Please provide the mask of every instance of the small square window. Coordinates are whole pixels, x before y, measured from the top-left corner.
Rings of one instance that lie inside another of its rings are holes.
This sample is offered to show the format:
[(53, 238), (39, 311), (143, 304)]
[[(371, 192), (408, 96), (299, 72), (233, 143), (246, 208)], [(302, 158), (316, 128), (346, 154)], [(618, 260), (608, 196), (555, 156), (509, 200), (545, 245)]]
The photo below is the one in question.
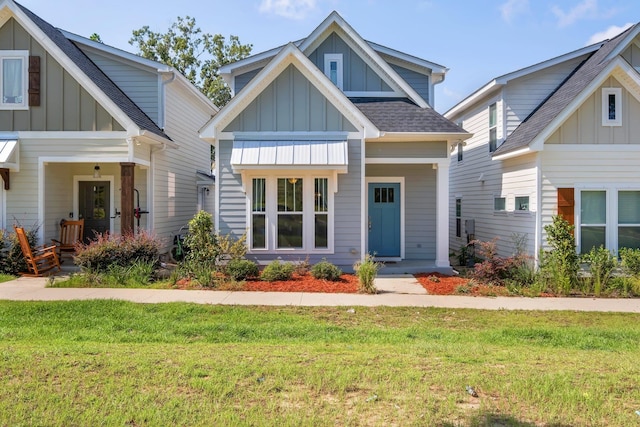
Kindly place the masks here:
[(494, 211), (505, 211), (506, 209), (506, 198), (504, 197), (495, 197), (494, 200)]
[(518, 196), (520, 197), (515, 197), (515, 210), (518, 211), (529, 211), (529, 196)]

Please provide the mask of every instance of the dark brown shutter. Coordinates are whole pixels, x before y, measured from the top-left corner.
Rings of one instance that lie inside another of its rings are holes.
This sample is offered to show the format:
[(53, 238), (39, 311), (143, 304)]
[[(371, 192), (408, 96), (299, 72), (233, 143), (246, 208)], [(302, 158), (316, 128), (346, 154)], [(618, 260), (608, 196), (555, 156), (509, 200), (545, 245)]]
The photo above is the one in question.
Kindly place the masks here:
[(29, 85), (28, 89), (29, 99), (29, 106), (40, 106), (40, 56), (29, 56), (29, 62), (28, 75), (29, 73), (28, 81)]
[(574, 225), (574, 211), (575, 205), (574, 192), (574, 188), (558, 188), (557, 195), (558, 215), (562, 216), (562, 217), (572, 225)]

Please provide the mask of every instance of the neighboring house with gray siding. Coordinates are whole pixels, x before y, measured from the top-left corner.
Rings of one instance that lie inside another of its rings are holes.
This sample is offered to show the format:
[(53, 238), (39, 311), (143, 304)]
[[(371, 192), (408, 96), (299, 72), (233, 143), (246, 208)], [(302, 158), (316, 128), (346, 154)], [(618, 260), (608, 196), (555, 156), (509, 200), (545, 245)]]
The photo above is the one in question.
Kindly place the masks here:
[(433, 86), (444, 79), (445, 67), (364, 40), (334, 11), (308, 37), (222, 67), (221, 74), (233, 90), (234, 98), (201, 131), (201, 138), (214, 145), (216, 154), (215, 225), (220, 232), (240, 236), (247, 232), (248, 257), (264, 264), (274, 259), (317, 262), (324, 258), (348, 270), (367, 254), (374, 254), (377, 259), (397, 262), (412, 261), (405, 271), (450, 270), (448, 228), (449, 204), (449, 159), (451, 147), (471, 135), (433, 110)]
[(60, 220), (84, 217), (88, 236), (94, 231), (125, 232), (139, 228), (152, 230), (170, 244), (172, 235), (194, 215), (198, 207), (213, 210), (213, 184), (211, 178), (210, 146), (199, 138), (198, 130), (216, 114), (217, 108), (179, 73), (169, 67), (82, 37), (57, 29), (12, 0), (1, 0), (0, 5), (0, 60), (4, 76), (0, 108), (0, 171), (3, 181), (0, 191), (0, 228), (10, 228), (16, 223), (29, 227), (38, 226), (40, 242), (58, 237)]
[[(640, 26), (636, 25), (616, 37), (494, 79), (448, 111), (445, 116), (474, 135), (464, 144), (459, 144), (451, 158), (451, 199), (450, 245), (454, 251), (467, 243), (469, 233), (476, 239), (487, 241), (497, 237), (500, 256), (508, 256), (514, 252), (514, 236), (525, 237), (527, 252), (535, 256), (546, 246), (545, 226), (551, 223), (553, 215), (560, 214), (574, 226), (578, 251), (584, 253), (601, 245), (616, 253), (622, 247), (640, 248)], [(474, 221), (474, 229), (464, 229), (470, 219)]]

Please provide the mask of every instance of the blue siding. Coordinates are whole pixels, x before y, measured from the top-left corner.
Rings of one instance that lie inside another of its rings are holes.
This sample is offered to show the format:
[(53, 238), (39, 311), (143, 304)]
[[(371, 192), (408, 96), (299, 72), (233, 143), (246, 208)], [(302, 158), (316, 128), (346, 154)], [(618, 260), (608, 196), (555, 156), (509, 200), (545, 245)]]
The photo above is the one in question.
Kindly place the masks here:
[(385, 82), (380, 77), (372, 68), (368, 66), (362, 58), (346, 44), (338, 34), (332, 33), (318, 48), (309, 55), (309, 59), (324, 73), (324, 55), (336, 53), (343, 55), (343, 91), (392, 91), (391, 87)]
[(263, 69), (262, 68), (254, 70), (235, 76), (235, 83), (234, 88), (235, 94), (238, 94), (249, 82), (254, 77)]
[(398, 65), (390, 64), (393, 69), (429, 104), (430, 86), (429, 76), (422, 74), (416, 72), (399, 66)]

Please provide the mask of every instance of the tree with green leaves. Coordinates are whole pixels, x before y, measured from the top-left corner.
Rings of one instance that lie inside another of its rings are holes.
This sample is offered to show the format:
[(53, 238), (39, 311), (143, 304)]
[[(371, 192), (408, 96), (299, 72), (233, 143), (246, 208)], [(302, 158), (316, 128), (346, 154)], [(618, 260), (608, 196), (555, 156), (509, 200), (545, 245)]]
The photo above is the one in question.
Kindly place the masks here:
[(231, 97), (230, 90), (219, 75), (219, 70), (221, 66), (237, 61), (246, 57), (251, 53), (252, 45), (240, 43), (239, 37), (231, 35), (228, 41), (220, 34), (203, 33), (200, 28), (196, 26), (195, 18), (187, 16), (185, 18), (179, 17), (165, 33), (151, 31), (148, 25), (132, 32), (133, 36), (128, 42), (138, 48), (138, 53), (143, 57), (169, 65), (184, 75), (217, 105), (221, 107), (228, 103)]
[(97, 33), (92, 33), (89, 38), (91, 40), (96, 42), (103, 43), (99, 34)]

